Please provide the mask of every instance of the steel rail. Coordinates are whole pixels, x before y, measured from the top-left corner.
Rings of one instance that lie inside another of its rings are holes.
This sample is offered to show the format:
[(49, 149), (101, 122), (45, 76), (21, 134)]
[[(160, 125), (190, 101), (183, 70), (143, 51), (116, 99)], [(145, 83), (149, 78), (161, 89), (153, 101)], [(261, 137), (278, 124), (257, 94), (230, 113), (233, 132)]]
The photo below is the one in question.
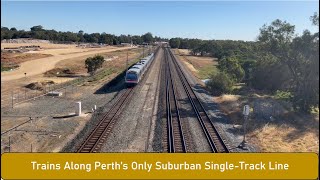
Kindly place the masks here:
[(179, 78), (180, 78), (188, 97), (203, 130), (210, 146), (211, 150), (214, 152), (229, 152), (229, 149), (226, 144), (209, 117), (206, 111), (201, 102), (193, 90), (184, 73), (181, 68), (177, 62), (176, 58), (175, 58), (170, 49), (166, 50), (168, 51), (175, 66), (178, 71)]

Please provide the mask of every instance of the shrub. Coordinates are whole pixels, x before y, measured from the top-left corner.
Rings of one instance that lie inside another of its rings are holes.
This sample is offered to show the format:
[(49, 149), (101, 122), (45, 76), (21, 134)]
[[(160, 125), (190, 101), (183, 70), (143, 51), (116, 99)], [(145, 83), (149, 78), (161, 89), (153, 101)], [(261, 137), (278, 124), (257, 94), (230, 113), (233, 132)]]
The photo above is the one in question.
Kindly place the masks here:
[(210, 79), (207, 83), (206, 85), (210, 91), (213, 95), (220, 95), (224, 93), (229, 93), (232, 91), (232, 87), (234, 83), (232, 80), (232, 78), (230, 76), (223, 72), (221, 72), (211, 75)]

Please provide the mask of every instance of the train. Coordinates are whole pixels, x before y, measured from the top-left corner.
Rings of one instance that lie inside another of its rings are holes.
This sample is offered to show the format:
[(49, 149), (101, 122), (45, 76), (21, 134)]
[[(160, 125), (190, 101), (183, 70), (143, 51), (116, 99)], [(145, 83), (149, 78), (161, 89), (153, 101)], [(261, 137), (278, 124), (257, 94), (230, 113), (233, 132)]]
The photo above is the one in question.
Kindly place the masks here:
[(154, 53), (152, 53), (145, 57), (140, 59), (139, 62), (138, 62), (129, 68), (126, 72), (125, 78), (125, 82), (127, 87), (131, 87), (137, 85), (141, 80), (143, 76), (148, 69), (154, 59)]

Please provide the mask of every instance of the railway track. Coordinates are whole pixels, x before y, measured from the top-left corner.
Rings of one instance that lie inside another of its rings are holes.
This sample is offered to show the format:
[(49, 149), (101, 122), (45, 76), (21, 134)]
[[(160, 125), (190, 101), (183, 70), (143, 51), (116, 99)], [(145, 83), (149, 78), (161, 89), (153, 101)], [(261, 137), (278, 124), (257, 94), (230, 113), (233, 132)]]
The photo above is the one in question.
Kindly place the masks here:
[[(136, 87), (131, 87), (133, 88), (127, 88), (123, 94), (121, 96), (114, 104), (110, 109), (103, 117), (100, 121), (99, 123), (85, 140), (77, 151), (79, 153), (84, 153), (99, 152), (105, 142), (107, 137), (110, 133), (112, 131), (113, 127), (125, 105), (129, 102), (133, 94), (134, 88)], [(155, 57), (158, 52), (160, 48), (159, 46), (155, 51)], [(146, 78), (143, 78), (142, 83), (144, 83)], [(154, 63), (152, 62), (151, 66)]]
[(110, 133), (114, 125), (120, 114), (120, 113), (124, 106), (129, 100), (133, 93), (134, 88), (129, 88), (125, 90), (125, 91), (122, 95), (115, 103), (108, 112), (107, 112), (99, 123), (84, 142), (80, 147), (77, 152), (80, 153), (85, 153), (98, 152), (104, 143), (107, 137)]
[[(176, 70), (179, 78), (188, 97), (190, 103), (200, 124), (203, 131), (210, 147), (211, 151), (217, 153), (226, 153), (230, 152), (227, 144), (225, 139), (223, 139), (212, 122), (202, 104), (197, 96), (193, 90), (185, 75), (174, 56), (169, 48), (165, 48), (165, 54), (169, 54), (167, 59), (168, 65), (170, 70), (170, 62), (172, 65)], [(171, 147), (169, 145), (169, 151)], [(168, 130), (172, 127), (168, 128)], [(168, 131), (168, 135), (169, 137), (169, 133)]]
[(165, 51), (165, 66), (166, 88), (166, 103), (167, 127), (168, 151), (169, 153), (180, 152), (187, 152), (186, 143), (182, 129), (181, 120), (179, 112), (179, 109), (176, 97), (176, 92), (170, 68), (170, 65), (168, 59), (169, 54)]

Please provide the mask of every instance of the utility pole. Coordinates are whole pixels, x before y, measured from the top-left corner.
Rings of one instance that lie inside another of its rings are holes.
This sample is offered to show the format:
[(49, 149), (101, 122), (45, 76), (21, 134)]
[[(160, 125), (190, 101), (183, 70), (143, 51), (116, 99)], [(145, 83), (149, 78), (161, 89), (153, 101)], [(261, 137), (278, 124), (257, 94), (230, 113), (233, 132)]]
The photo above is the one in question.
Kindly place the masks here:
[(13, 109), (13, 104), (14, 100), (13, 97), (14, 99), (13, 95), (14, 97), (13, 90), (11, 94), (12, 103), (12, 107)]
[(127, 50), (127, 54), (126, 65), (126, 69), (125, 78), (127, 73), (128, 67), (128, 52)]
[(8, 145), (9, 149), (9, 153), (11, 150), (11, 141), (10, 137), (12, 136), (9, 136), (9, 147)]
[(126, 66), (126, 70), (128, 70), (128, 52), (127, 50), (127, 55)]
[(143, 46), (143, 58), (144, 56), (144, 44)]

